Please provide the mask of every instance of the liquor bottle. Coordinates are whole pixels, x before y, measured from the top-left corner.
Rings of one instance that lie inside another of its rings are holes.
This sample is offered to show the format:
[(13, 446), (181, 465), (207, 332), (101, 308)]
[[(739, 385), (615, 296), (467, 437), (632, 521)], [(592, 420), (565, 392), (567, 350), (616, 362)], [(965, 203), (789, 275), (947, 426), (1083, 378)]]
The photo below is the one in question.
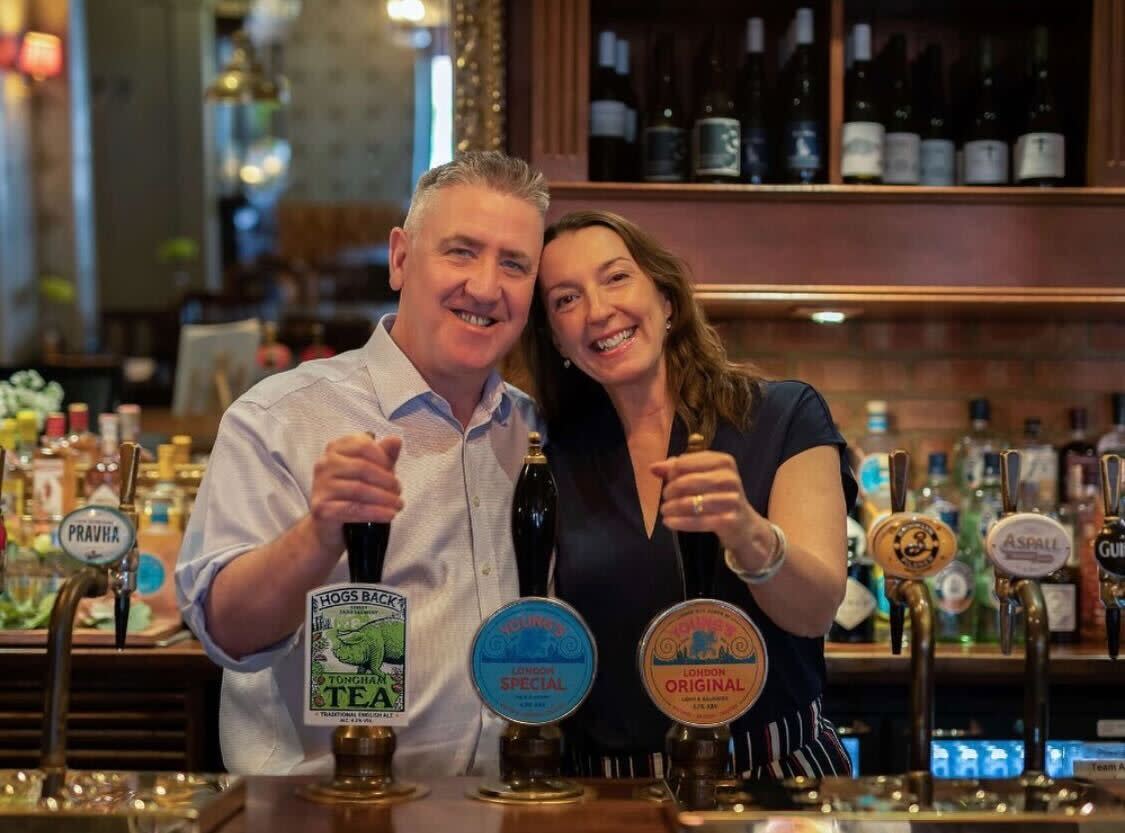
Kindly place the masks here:
[(1058, 461), (1055, 448), (1041, 439), (1041, 419), (1031, 417), (1024, 420), (1024, 437), (1020, 448), (1022, 474), (1020, 488), (1019, 505), (1022, 511), (1032, 511), (1050, 514), (1056, 512), (1058, 504), (1057, 486), (1058, 482)]
[(888, 98), (886, 110), (885, 162), (883, 180), (885, 184), (916, 185), (920, 182), (920, 145), (921, 139), (916, 122), (907, 62), (906, 40), (904, 35), (896, 34), (889, 41), (887, 56), (887, 82)]
[(674, 41), (671, 35), (665, 34), (658, 39), (654, 51), (654, 80), (642, 140), (642, 178), (649, 182), (680, 182), (686, 179), (687, 149), (687, 138), (675, 82)]
[(161, 444), (157, 450), (158, 482), (144, 499), (139, 520), (139, 529), (143, 530), (153, 523), (163, 524), (174, 530), (183, 531), (183, 492), (175, 482), (175, 448), (170, 444)]
[(727, 87), (725, 67), (719, 52), (716, 34), (713, 30), (707, 42), (701, 69), (702, 77), (692, 137), (692, 177), (698, 182), (728, 183), (737, 181), (740, 174), (741, 128), (730, 92)]
[(24, 479), (18, 464), (17, 441), (17, 421), (12, 418), (5, 418), (0, 423), (0, 446), (5, 452), (5, 463), (0, 469), (0, 518), (17, 525), (23, 513), (24, 493)]
[(896, 447), (897, 439), (889, 430), (889, 419), (886, 401), (874, 400), (866, 403), (867, 419), (867, 433), (858, 441), (861, 453), (858, 475), (860, 494), (863, 501), (861, 520), (867, 530), (877, 520), (891, 510), (889, 453)]
[(790, 76), (782, 140), (786, 181), (793, 183), (812, 183), (821, 180), (824, 166), (823, 135), (819, 106), (819, 86), (815, 77), (812, 50), (814, 26), (813, 9), (805, 7), (797, 9), (795, 21), (795, 48), (791, 60)]
[(873, 84), (871, 61), (871, 25), (861, 23), (854, 26), (852, 32), (853, 61), (846, 100), (845, 120), (842, 129), (842, 145), (841, 172), (845, 183), (878, 183), (882, 180), (884, 164), (884, 127), (879, 117)]
[(529, 444), (513, 495), (511, 525), (519, 585), (520, 597), (547, 595), (550, 559), (555, 546), (558, 498), (556, 485), (542, 448), (539, 432), (530, 432), (528, 436)]
[(1100, 642), (1104, 637), (1104, 608), (1100, 600), (1099, 567), (1094, 555), (1094, 541), (1100, 530), (1097, 506), (1097, 486), (1084, 482), (1085, 470), (1081, 463), (1074, 463), (1066, 479), (1069, 490), (1066, 494), (1067, 499), (1059, 508), (1059, 520), (1072, 534), (1072, 556), (1076, 559), (1078, 568), (1077, 597), (1076, 601), (1079, 637), (1082, 641)]
[(1056, 103), (1048, 57), (1048, 31), (1046, 26), (1037, 26), (1034, 31), (1031, 93), (1023, 129), (1017, 140), (1014, 157), (1014, 177), (1017, 184), (1032, 186), (1053, 186), (1062, 184), (1065, 177), (1065, 138), (1060, 114)]
[(589, 177), (591, 181), (612, 181), (618, 178), (624, 155), (626, 115), (626, 107), (621, 95), (616, 73), (616, 37), (612, 31), (601, 31), (598, 40), (598, 64), (593, 74), (590, 101), (589, 142)]
[(1040, 580), (1041, 589), (1047, 611), (1050, 639), (1053, 644), (1075, 644), (1080, 641), (1081, 635), (1079, 610), (1081, 595), (1081, 566), (1079, 558), (1079, 548), (1074, 546), (1072, 541), (1071, 553), (1063, 567)]
[(1009, 181), (1009, 150), (998, 99), (996, 69), (994, 64), (992, 39), (986, 36), (981, 39), (979, 47), (977, 87), (974, 108), (967, 131), (964, 149), (964, 181), (966, 185), (1003, 185)]
[(39, 521), (56, 521), (76, 507), (76, 478), (74, 468), (74, 457), (66, 442), (66, 419), (63, 413), (50, 413), (47, 418), (45, 433), (40, 448), (36, 450), (32, 465), (32, 485), (35, 518)]
[(120, 500), (119, 441), (119, 416), (111, 413), (99, 414), (99, 429), (101, 440), (100, 455), (86, 473), (84, 480), (84, 489), (87, 505), (98, 505), (118, 507)]
[(764, 29), (762, 17), (755, 17), (747, 19), (746, 36), (746, 52), (739, 87), (739, 112), (741, 127), (741, 181), (753, 184), (763, 184), (769, 180), (770, 139), (767, 126), (767, 110), (764, 55)]
[(924, 81), (920, 125), (921, 129), (920, 158), (920, 184), (928, 186), (952, 186), (955, 182), (955, 150), (950, 112), (947, 105), (943, 79), (941, 48), (935, 44), (930, 44), (925, 50), (922, 60), (922, 77)]
[(181, 434), (171, 436), (171, 443), (175, 450), (175, 463), (177, 466), (182, 465), (189, 465), (191, 462), (193, 439), (191, 435)]
[(1087, 410), (1083, 407), (1075, 407), (1068, 410), (1071, 433), (1069, 441), (1058, 449), (1058, 466), (1059, 472), (1058, 495), (1072, 495), (1072, 490), (1068, 480), (1073, 474), (1073, 466), (1080, 464), (1083, 484), (1097, 486), (1100, 477), (1099, 462), (1096, 446), (1087, 433)]
[[(1097, 451), (1099, 458), (1105, 454), (1113, 452), (1125, 458), (1125, 393), (1113, 393), (1111, 399), (1113, 426), (1110, 431), (1100, 437), (1097, 446)], [(1123, 492), (1119, 508), (1119, 516), (1125, 517), (1125, 492)]]
[(68, 413), (69, 433), (67, 437), (67, 443), (74, 453), (77, 468), (80, 472), (92, 464), (97, 457), (99, 449), (98, 437), (89, 430), (89, 413), (88, 406), (84, 403), (71, 403), (68, 407)]
[[(979, 554), (972, 548), (965, 549), (959, 548), (957, 556), (943, 571), (929, 580), (935, 603), (935, 624), (938, 641), (971, 645), (975, 640), (977, 615), (974, 603)], [(945, 522), (956, 534), (959, 530), (960, 510), (952, 492), (948, 470), (948, 456), (943, 452), (934, 452), (928, 456), (928, 476), (916, 499), (916, 511)]]
[(619, 179), (623, 181), (636, 181), (639, 154), (637, 145), (638, 123), (637, 100), (631, 76), (630, 59), (630, 45), (628, 40), (618, 39), (616, 43), (615, 71), (622, 101), (625, 107), (624, 142), (620, 168), (618, 172)]
[(844, 598), (836, 613), (828, 635), (828, 641), (847, 643), (871, 643), (875, 641), (875, 624), (878, 602), (872, 589), (874, 580), (873, 571), (874, 563), (866, 554), (866, 532), (857, 518), (859, 506), (857, 502), (847, 517), (848, 566)]
[(982, 471), (981, 478), (962, 505), (958, 558), (964, 556), (965, 562), (979, 565), (976, 570), (976, 603), (978, 615), (976, 641), (983, 643), (994, 643), (999, 641), (999, 624), (1000, 604), (995, 592), (995, 577), (993, 568), (985, 556), (984, 541), (989, 530), (1003, 512), (1000, 476), (1000, 454), (989, 450), (982, 455)]
[(935, 452), (928, 455), (927, 481), (920, 490), (915, 502), (916, 511), (943, 521), (956, 533), (959, 529), (959, 500), (951, 488), (948, 467), (948, 458), (945, 452)]
[(15, 466), (22, 484), (19, 490), (22, 495), (22, 510), (21, 517), (32, 514), (34, 505), (34, 489), (33, 464), (36, 452), (39, 446), (39, 425), (37, 412), (30, 410), (17, 411), (16, 452)]
[(990, 402), (987, 398), (972, 399), (969, 404), (970, 431), (957, 440), (954, 446), (954, 482), (963, 496), (971, 492), (981, 480), (983, 467), (983, 454), (988, 451), (1000, 452), (1007, 446), (1006, 441), (991, 428)]

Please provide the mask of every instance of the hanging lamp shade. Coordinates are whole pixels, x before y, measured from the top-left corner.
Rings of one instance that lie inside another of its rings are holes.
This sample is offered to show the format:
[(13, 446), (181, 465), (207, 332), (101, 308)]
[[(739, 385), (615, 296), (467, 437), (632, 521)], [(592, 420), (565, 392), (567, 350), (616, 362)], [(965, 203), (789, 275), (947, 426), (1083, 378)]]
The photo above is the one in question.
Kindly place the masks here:
[(232, 36), (234, 49), (226, 65), (206, 90), (205, 97), (210, 102), (233, 104), (258, 103), (281, 103), (285, 97), (286, 87), (283, 78), (280, 83), (266, 74), (257, 58), (252, 43), (246, 33), (240, 30)]

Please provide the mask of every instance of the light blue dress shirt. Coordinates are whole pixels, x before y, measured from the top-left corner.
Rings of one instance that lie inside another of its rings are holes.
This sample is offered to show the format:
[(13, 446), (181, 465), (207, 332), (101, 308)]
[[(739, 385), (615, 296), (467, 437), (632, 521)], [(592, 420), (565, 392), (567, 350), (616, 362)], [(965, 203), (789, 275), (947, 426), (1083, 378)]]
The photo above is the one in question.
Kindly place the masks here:
[[(501, 721), (481, 704), (470, 681), (468, 653), (474, 632), (484, 618), (519, 594), (510, 527), (511, 499), (531, 430), (541, 430), (530, 398), (491, 374), (467, 430), (455, 419), (448, 403), (431, 389), (388, 334), (395, 317), (386, 316), (363, 348), (300, 366), (259, 383), (225, 412), (175, 570), (177, 589), (185, 620), (202, 642), (209, 656), (225, 668), (219, 717), (224, 764), (235, 773), (277, 774), (331, 771), (331, 728), (304, 725), (302, 697), (304, 628), (259, 653), (235, 661), (209, 638), (203, 602), (217, 572), (239, 555), (272, 541), (308, 513), (314, 464), (329, 441), (357, 432), (402, 436), (404, 445), (396, 467), (405, 505), (392, 524), (383, 582), (406, 593), (410, 603), (409, 726), (399, 729), (395, 768), (400, 775), (495, 774)], [(327, 584), (348, 580), (347, 559), (342, 555)]]

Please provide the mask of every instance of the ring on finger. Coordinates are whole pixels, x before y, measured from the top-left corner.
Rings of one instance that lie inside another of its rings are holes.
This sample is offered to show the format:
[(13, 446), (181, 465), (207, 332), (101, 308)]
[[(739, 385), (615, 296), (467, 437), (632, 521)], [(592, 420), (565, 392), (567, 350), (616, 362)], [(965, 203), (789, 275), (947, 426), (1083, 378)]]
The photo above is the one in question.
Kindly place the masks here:
[(704, 505), (704, 500), (702, 494), (695, 494), (692, 499), (692, 507), (694, 515), (700, 515), (703, 513)]

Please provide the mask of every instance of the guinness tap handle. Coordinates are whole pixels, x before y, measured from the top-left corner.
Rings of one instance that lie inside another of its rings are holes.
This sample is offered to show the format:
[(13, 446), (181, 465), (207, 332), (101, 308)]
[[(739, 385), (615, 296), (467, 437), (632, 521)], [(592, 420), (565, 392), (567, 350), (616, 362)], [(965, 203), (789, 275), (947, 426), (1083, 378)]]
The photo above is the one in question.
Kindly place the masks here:
[(1003, 513), (1007, 515), (1015, 513), (1018, 508), (1018, 499), (1020, 479), (1020, 451), (1008, 449), (1001, 453), (1001, 485)]
[(891, 512), (900, 513), (905, 511), (907, 492), (907, 484), (909, 476), (909, 457), (908, 452), (902, 449), (895, 449), (889, 456), (891, 499)]
[(376, 584), (381, 583), (390, 531), (390, 522), (352, 522), (343, 524), (343, 531), (348, 554), (349, 578), (352, 583)]
[(1105, 518), (1118, 517), (1120, 513), (1120, 503), (1122, 459), (1118, 454), (1104, 454), (1100, 462), (1104, 511)]
[(528, 448), (513, 496), (511, 519), (512, 536), (516, 559), (520, 597), (545, 597), (548, 593), (548, 579), (551, 556), (555, 548), (558, 500), (557, 487), (542, 447), (541, 434), (533, 431), (528, 434)]

